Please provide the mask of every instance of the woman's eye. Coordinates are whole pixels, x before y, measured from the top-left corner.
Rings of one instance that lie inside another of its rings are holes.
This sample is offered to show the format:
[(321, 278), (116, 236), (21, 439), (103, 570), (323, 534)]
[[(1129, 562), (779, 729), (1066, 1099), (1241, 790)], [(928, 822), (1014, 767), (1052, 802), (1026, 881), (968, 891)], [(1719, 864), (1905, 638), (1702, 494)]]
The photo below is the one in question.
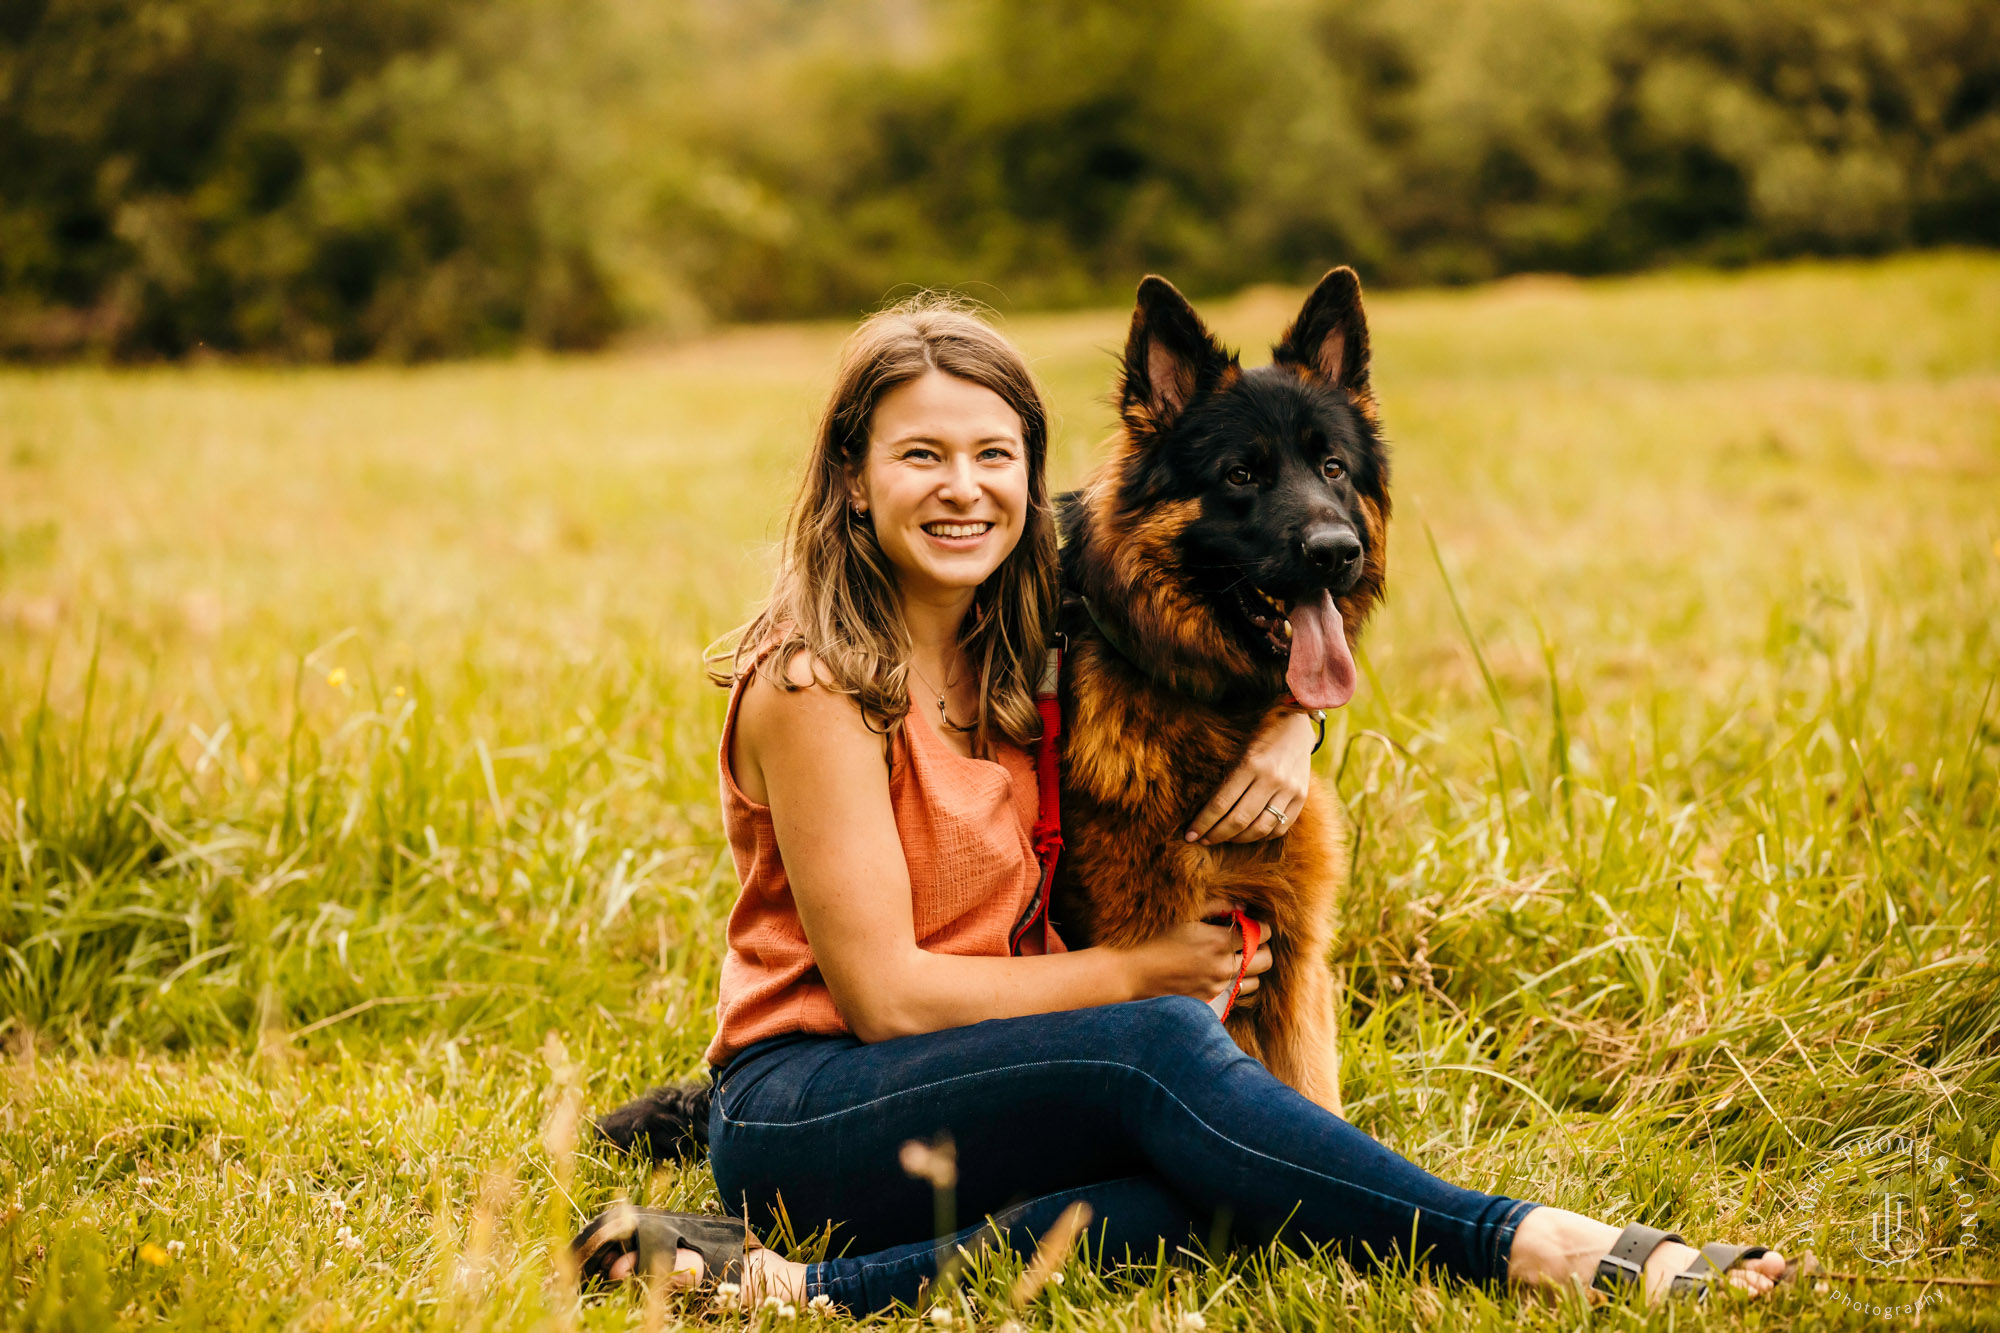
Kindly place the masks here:
[(1338, 479), (1346, 475), (1347, 470), (1341, 460), (1330, 456), (1323, 465), (1323, 471), (1325, 476), (1330, 479)]
[(1253, 481), (1253, 475), (1247, 467), (1239, 465), (1230, 469), (1225, 475), (1225, 479), (1229, 484), (1237, 486), (1247, 486)]
[(1013, 460), (1014, 454), (1006, 448), (995, 447), (983, 452), (982, 457), (990, 461), (999, 461), (1004, 462)]

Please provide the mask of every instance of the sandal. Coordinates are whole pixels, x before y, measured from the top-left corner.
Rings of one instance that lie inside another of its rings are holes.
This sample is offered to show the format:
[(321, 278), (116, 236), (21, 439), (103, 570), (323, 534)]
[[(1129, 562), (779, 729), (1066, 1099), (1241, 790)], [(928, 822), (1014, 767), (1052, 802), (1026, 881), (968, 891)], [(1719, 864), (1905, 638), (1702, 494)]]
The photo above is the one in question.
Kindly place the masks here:
[(582, 1285), (587, 1289), (614, 1285), (609, 1273), (617, 1259), (627, 1254), (637, 1254), (633, 1276), (673, 1270), (678, 1249), (688, 1249), (701, 1257), (704, 1275), (695, 1290), (713, 1295), (721, 1283), (742, 1284), (746, 1250), (760, 1247), (741, 1220), (724, 1216), (684, 1214), (620, 1203), (596, 1215), (570, 1243)]
[[(1615, 1297), (1633, 1290), (1644, 1291), (1644, 1264), (1663, 1242), (1687, 1243), (1682, 1235), (1635, 1223), (1624, 1228), (1608, 1254), (1599, 1261), (1591, 1286), (1594, 1291)], [(1719, 1241), (1702, 1246), (1699, 1254), (1688, 1267), (1671, 1278), (1667, 1295), (1702, 1301), (1717, 1280), (1743, 1262), (1769, 1254), (1769, 1246), (1734, 1246)], [(1810, 1253), (1787, 1264), (1782, 1274), (1773, 1280), (1775, 1287), (1793, 1280), (1800, 1272), (1811, 1272), (1815, 1264)]]

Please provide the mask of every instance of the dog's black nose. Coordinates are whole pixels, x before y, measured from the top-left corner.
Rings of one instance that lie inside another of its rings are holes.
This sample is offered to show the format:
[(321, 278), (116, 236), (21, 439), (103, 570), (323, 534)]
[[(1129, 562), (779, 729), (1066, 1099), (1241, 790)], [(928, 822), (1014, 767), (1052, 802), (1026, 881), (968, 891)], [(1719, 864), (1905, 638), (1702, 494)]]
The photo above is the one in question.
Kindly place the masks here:
[(1303, 540), (1304, 554), (1309, 562), (1328, 575), (1341, 575), (1351, 570), (1361, 556), (1362, 547), (1355, 533), (1350, 528), (1329, 526), (1312, 529)]

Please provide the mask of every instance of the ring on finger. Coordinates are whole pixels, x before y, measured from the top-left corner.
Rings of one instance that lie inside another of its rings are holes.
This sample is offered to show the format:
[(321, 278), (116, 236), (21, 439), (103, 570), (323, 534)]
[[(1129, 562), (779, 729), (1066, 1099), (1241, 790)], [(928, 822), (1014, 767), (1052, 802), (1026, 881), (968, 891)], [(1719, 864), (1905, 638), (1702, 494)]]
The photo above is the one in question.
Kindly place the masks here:
[(1285, 813), (1274, 804), (1265, 806), (1265, 811), (1275, 817), (1281, 830), (1287, 825), (1288, 819)]

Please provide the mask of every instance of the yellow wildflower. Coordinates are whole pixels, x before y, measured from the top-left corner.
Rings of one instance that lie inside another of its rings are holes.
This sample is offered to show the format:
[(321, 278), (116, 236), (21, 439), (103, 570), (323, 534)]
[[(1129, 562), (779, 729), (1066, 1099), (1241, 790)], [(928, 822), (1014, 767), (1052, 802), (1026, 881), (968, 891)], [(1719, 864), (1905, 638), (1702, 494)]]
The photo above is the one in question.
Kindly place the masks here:
[(145, 1262), (154, 1266), (166, 1266), (170, 1261), (167, 1251), (156, 1243), (149, 1241), (142, 1244), (138, 1250), (138, 1257)]

